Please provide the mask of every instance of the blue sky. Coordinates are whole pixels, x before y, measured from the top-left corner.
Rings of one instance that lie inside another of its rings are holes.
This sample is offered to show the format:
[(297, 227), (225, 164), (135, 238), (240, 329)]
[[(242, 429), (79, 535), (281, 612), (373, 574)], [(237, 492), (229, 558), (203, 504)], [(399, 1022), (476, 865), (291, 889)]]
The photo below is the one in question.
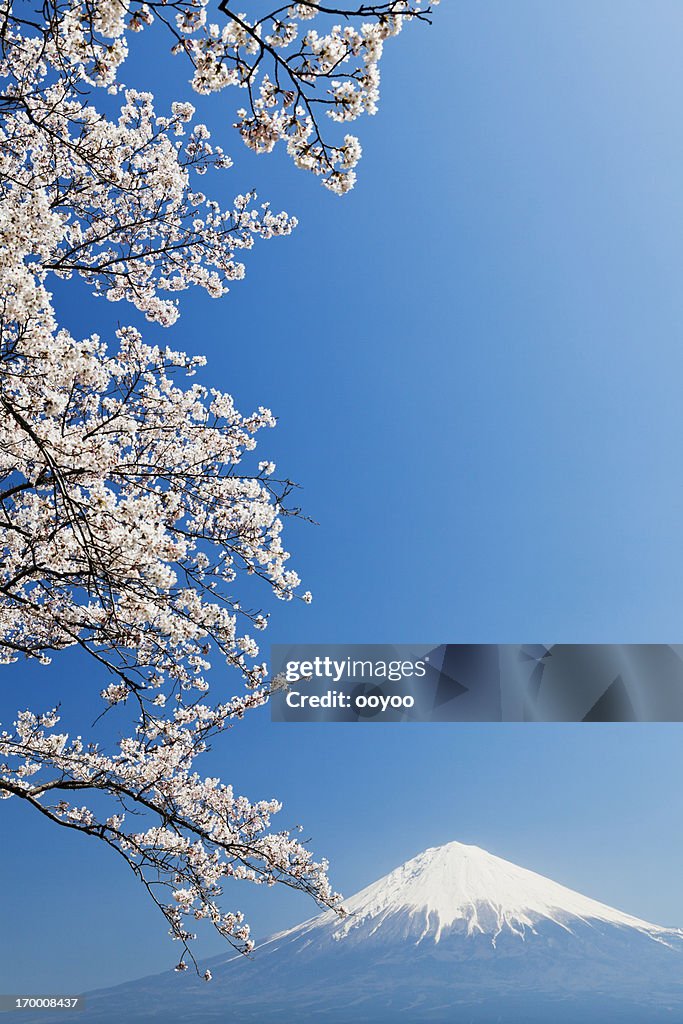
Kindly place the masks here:
[[(296, 235), (255, 248), (244, 281), (222, 303), (187, 295), (179, 326), (158, 339), (210, 356), (211, 380), (233, 393), (242, 409), (266, 403), (280, 416), (279, 428), (265, 437), (262, 451), (304, 487), (299, 498), (319, 526), (294, 525), (289, 536), (295, 564), (314, 595), (313, 606), (275, 604), (270, 642), (677, 642), (683, 618), (680, 449), (683, 310), (683, 9), (673, 1), (566, 4), (443, 1), (432, 30), (417, 25), (386, 49), (380, 113), (359, 126), (364, 155), (355, 192), (341, 201), (279, 157), (256, 159), (230, 140), (237, 167), (225, 179), (226, 195), (252, 186), (301, 219)], [(236, 727), (206, 764), (252, 796), (281, 796), (283, 825), (303, 821), (316, 850), (331, 856), (335, 884), (350, 893), (425, 847), (456, 838), (482, 846), (619, 907), (662, 923), (683, 925), (680, 885), (682, 736), (680, 726), (272, 726), (265, 712)], [(59, 834), (10, 800), (1, 806), (3, 901), (0, 990), (85, 989), (166, 968), (175, 952), (156, 913), (111, 855), (82, 838)], [(69, 654), (48, 669), (5, 668), (4, 717), (22, 700), (42, 706), (62, 694), (75, 701), (91, 667)], [(235, 886), (225, 904), (248, 910), (257, 935), (295, 922), (314, 910), (303, 897)], [(75, 331), (136, 320), (122, 307), (73, 303), (63, 314)], [(211, 105), (207, 117), (232, 121), (232, 110)], [(129, 75), (142, 85), (140, 52)], [(208, 954), (221, 951), (211, 938), (202, 947)]]

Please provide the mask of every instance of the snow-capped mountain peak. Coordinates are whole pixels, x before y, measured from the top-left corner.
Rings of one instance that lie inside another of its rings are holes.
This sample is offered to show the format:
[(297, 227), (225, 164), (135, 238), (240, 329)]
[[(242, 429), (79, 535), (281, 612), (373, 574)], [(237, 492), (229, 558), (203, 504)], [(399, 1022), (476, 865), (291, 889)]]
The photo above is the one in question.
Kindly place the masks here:
[(340, 920), (329, 912), (277, 937), (314, 930), (330, 931), (335, 939), (360, 940), (380, 930), (395, 931), (398, 926), (405, 935), (414, 935), (417, 943), (429, 940), (437, 943), (448, 933), (490, 936), (493, 943), (504, 932), (523, 937), (543, 923), (551, 922), (571, 932), (573, 923), (602, 923), (635, 929), (661, 941), (666, 941), (668, 930), (622, 912), (578, 893), (534, 872), (517, 866), (475, 846), (453, 842), (426, 850), (359, 892), (345, 903), (346, 917)]

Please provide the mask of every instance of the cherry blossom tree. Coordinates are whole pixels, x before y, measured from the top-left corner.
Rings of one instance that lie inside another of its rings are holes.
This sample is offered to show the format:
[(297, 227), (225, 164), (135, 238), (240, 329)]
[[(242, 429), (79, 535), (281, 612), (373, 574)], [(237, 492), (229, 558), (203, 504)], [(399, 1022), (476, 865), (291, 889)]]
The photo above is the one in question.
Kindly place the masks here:
[[(326, 869), (291, 832), (271, 830), (277, 801), (249, 801), (215, 778), (201, 777), (195, 763), (214, 738), (268, 698), (267, 671), (254, 636), (267, 625), (267, 614), (242, 606), (245, 577), (253, 577), (281, 600), (299, 595), (300, 582), (281, 540), (293, 485), (255, 452), (256, 435), (276, 422), (268, 408), (240, 415), (229, 395), (188, 380), (205, 360), (147, 342), (135, 326), (119, 327), (114, 338), (76, 338), (60, 323), (49, 280), (81, 278), (96, 296), (133, 305), (149, 321), (168, 328), (179, 318), (179, 293), (196, 285), (218, 299), (244, 274), (243, 260), (257, 241), (290, 234), (297, 221), (246, 192), (226, 205), (200, 190), (198, 176), (233, 165), (186, 100), (158, 113), (151, 93), (125, 87), (124, 75), (130, 32), (161, 31), (188, 74), (198, 96), (239, 88), (235, 130), (250, 149), (265, 154), (282, 142), (297, 166), (315, 173), (336, 194), (352, 188), (361, 147), (353, 135), (329, 139), (323, 126), (345, 123), (376, 109), (382, 47), (409, 20), (429, 20), (430, 7), (401, 0), (341, 9), (306, 0), (247, 17), (222, 0), (209, 21), (207, 0), (138, 3), (133, 0), (47, 0), (35, 11), (29, 0), (1, 0), (0, 19), (0, 662), (7, 666), (29, 657), (45, 665), (64, 648), (80, 648), (98, 667), (103, 714), (125, 735), (111, 750), (94, 725), (91, 738), (74, 737), (56, 707), (20, 711), (13, 725), (0, 732), (0, 797), (24, 800), (52, 822), (100, 839), (122, 857), (160, 909), (183, 950), (177, 969), (186, 969), (196, 921), (206, 920), (241, 952), (253, 947), (241, 914), (220, 909), (225, 879), (287, 885), (310, 894), (321, 906), (339, 908)], [(240, 676), (244, 688), (237, 697), (209, 694), (209, 670), (216, 657)]]

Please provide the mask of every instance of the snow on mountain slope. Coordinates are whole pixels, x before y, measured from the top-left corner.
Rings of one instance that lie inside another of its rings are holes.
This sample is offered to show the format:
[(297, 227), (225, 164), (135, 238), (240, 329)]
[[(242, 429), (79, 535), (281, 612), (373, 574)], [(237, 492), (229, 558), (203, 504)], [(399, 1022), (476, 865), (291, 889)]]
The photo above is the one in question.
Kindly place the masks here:
[(271, 942), (280, 942), (287, 937), (328, 932), (335, 938), (362, 941), (398, 915), (420, 927), (417, 942), (432, 940), (437, 943), (450, 932), (489, 935), (493, 944), (502, 932), (507, 931), (522, 937), (543, 922), (552, 922), (571, 932), (572, 924), (598, 922), (634, 929), (658, 941), (664, 942), (683, 933), (651, 924), (591, 899), (533, 872), (515, 865), (474, 846), (453, 842), (443, 846), (428, 849), (344, 902), (347, 916), (342, 920), (329, 912), (272, 938)]

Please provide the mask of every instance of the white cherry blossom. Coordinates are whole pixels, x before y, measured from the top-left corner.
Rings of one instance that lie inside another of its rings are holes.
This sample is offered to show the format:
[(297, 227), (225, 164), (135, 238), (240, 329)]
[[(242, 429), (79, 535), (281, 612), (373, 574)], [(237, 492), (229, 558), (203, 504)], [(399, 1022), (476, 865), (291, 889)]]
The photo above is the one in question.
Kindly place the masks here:
[[(339, 195), (351, 189), (362, 148), (350, 133), (329, 141), (323, 130), (376, 111), (382, 46), (409, 21), (430, 19), (422, 0), (390, 0), (342, 10), (309, 0), (246, 16), (225, 0), (211, 13), (206, 0), (46, 0), (35, 15), (28, 0), (0, 0), (0, 663), (7, 666), (28, 657), (47, 665), (66, 648), (79, 648), (93, 660), (102, 713), (120, 738), (112, 748), (95, 726), (89, 740), (73, 734), (59, 707), (23, 710), (0, 733), (0, 798), (22, 799), (59, 826), (99, 838), (117, 853), (140, 880), (183, 948), (177, 970), (187, 969), (195, 927), (205, 920), (240, 951), (252, 949), (248, 927), (240, 912), (221, 909), (225, 879), (293, 886), (326, 907), (339, 908), (326, 868), (293, 833), (271, 826), (280, 804), (274, 799), (252, 801), (198, 770), (197, 760), (217, 736), (268, 699), (267, 669), (255, 636), (266, 628), (269, 614), (243, 597), (250, 578), (282, 601), (297, 596), (300, 582), (281, 537), (293, 486), (269, 458), (254, 455), (257, 437), (276, 424), (269, 408), (241, 414), (230, 395), (191, 380), (205, 360), (146, 340), (138, 328), (123, 325), (111, 336), (75, 337), (59, 320), (50, 281), (80, 279), (100, 299), (131, 305), (158, 329), (178, 321), (182, 293), (195, 286), (218, 300), (245, 274), (244, 261), (256, 242), (289, 234), (297, 221), (243, 190), (227, 205), (207, 193), (201, 182), (230, 178), (232, 162), (185, 99), (159, 111), (151, 92), (125, 86), (129, 32), (161, 31), (190, 74), (197, 96), (238, 88), (236, 132), (253, 151), (266, 154), (282, 142), (296, 165), (316, 174)], [(241, 683), (237, 696), (220, 692), (209, 671), (218, 661)]]

